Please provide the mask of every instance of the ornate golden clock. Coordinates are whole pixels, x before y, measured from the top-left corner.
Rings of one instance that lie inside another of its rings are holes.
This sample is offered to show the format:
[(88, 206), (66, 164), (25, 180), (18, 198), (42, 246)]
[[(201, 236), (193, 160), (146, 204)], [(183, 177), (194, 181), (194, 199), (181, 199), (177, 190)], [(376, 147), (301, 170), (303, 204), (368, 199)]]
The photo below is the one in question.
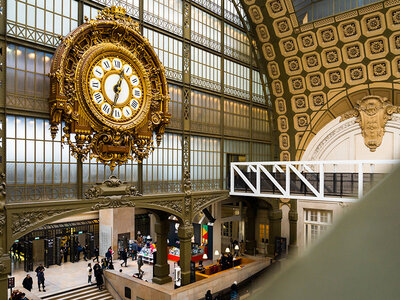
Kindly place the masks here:
[(159, 144), (170, 118), (168, 111), (169, 99), (164, 69), (147, 39), (141, 36), (138, 29), (138, 24), (126, 16), (123, 8), (111, 7), (103, 10), (96, 19), (88, 21), (63, 38), (54, 55), (49, 76), (51, 88), (49, 100), (50, 106), (51, 134), (55, 137), (60, 123), (65, 122), (63, 140), (69, 144), (74, 155), (82, 159), (86, 158), (88, 154), (109, 165), (113, 169), (117, 164), (121, 164), (132, 158), (141, 161), (153, 150), (153, 134)]

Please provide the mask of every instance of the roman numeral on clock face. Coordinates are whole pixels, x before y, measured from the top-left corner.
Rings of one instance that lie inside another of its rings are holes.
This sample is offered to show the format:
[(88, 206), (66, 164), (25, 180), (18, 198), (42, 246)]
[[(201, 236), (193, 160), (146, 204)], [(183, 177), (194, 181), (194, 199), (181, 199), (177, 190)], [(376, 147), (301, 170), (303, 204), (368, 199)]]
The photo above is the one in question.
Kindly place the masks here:
[(99, 66), (95, 66), (93, 69), (93, 74), (98, 78), (102, 78), (104, 74), (104, 73), (103, 69)]
[(120, 60), (116, 58), (116, 59), (113, 60), (113, 66), (115, 69), (120, 70), (122, 68), (122, 64)]
[(132, 99), (130, 103), (130, 107), (131, 106), (133, 110), (137, 110), (139, 107), (139, 103), (136, 99)]
[(123, 113), (126, 118), (128, 118), (132, 115), (132, 111), (130, 107), (126, 106), (123, 108)]
[(102, 59), (102, 66), (104, 70), (109, 71), (111, 68), (111, 63), (108, 59), (104, 59), (103, 61)]
[(114, 108), (113, 115), (114, 118), (116, 119), (120, 119), (122, 115), (121, 114), (121, 110), (117, 108)]
[(101, 108), (102, 112), (108, 115), (109, 114), (111, 113), (111, 107), (108, 103), (104, 103)]
[(131, 83), (133, 86), (137, 86), (139, 83), (139, 79), (136, 75), (132, 75), (130, 78)]
[(98, 79), (94, 78), (93, 77), (90, 81), (90, 87), (94, 90), (99, 90), (100, 88), (100, 81)]
[(96, 104), (98, 104), (102, 103), (104, 98), (103, 99), (103, 95), (99, 92), (97, 92), (93, 94), (93, 100), (94, 100)]
[(134, 88), (133, 90), (133, 94), (135, 98), (140, 98), (141, 96), (141, 90), (138, 88)]

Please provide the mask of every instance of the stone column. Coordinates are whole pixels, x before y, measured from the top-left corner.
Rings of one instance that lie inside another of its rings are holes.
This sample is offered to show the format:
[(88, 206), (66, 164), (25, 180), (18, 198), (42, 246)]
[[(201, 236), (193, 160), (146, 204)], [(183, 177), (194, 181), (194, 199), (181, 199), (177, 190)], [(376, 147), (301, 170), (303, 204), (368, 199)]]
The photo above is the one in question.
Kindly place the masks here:
[(8, 276), (11, 272), (11, 262), (10, 258), (8, 254), (3, 254), (0, 258), (0, 300), (8, 300)]
[(182, 280), (182, 286), (186, 285), (190, 283), (190, 277), (191, 247), (191, 241), (193, 234), (193, 228), (192, 224), (186, 224), (184, 225), (180, 224), (178, 231), (178, 235), (180, 242), (180, 264)]
[(279, 209), (273, 209), (269, 211), (269, 216), (270, 230), (268, 248), (268, 255), (270, 256), (274, 256), (275, 252), (275, 238), (281, 236), (281, 229), (282, 211)]
[(155, 230), (157, 237), (157, 250), (156, 261), (155, 261), (153, 277), (152, 281), (157, 284), (162, 284), (167, 283), (172, 281), (172, 278), (169, 276), (170, 270), (167, 258), (168, 254), (167, 243), (167, 239), (169, 230), (168, 215), (163, 215), (156, 219)]
[(297, 206), (297, 200), (293, 199), (291, 201), (291, 207), (289, 213), (290, 234), (289, 253), (289, 255), (296, 255), (297, 253), (298, 248), (297, 243), (297, 223), (298, 219)]

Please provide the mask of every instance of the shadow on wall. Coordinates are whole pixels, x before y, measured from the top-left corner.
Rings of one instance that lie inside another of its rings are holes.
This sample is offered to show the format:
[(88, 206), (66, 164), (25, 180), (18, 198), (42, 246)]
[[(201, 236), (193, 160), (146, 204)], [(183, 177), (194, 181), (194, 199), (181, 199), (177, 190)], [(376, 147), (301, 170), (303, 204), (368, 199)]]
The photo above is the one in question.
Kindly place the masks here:
[(256, 289), (258, 290), (251, 299), (285, 300), (318, 299), (331, 300), (356, 299), (399, 299), (400, 291), (400, 274), (399, 270), (400, 262), (400, 215), (400, 187), (399, 183), (400, 175), (400, 166), (395, 171), (383, 180), (360, 201), (352, 207), (348, 213), (341, 219), (332, 231), (328, 234), (304, 256), (294, 261), (280, 272), (271, 277), (264, 279)]

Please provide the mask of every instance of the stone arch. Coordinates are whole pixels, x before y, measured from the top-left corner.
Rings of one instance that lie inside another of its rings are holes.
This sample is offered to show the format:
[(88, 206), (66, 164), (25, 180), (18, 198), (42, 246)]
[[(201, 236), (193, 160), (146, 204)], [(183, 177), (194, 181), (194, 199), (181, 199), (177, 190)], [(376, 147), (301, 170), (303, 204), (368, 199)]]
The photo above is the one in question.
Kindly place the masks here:
[(90, 200), (85, 203), (73, 204), (69, 207), (66, 205), (60, 205), (50, 204), (44, 207), (36, 207), (29, 206), (22, 208), (18, 208), (13, 205), (6, 205), (8, 238), (7, 241), (7, 249), (9, 249), (14, 241), (34, 230), (49, 223), (78, 214), (93, 211), (98, 211), (102, 209), (126, 207), (132, 207), (149, 209), (153, 210), (162, 211), (166, 213), (175, 215), (179, 220), (183, 219), (182, 210), (183, 212), (183, 201), (181, 198), (168, 200), (163, 200), (148, 202), (144, 201), (139, 198), (132, 200), (112, 200), (107, 198), (105, 199), (100, 199), (97, 201)]
[(400, 84), (395, 84), (382, 82), (371, 84), (367, 84), (356, 86), (340, 92), (332, 93), (325, 106), (311, 116), (308, 128), (303, 132), (301, 134), (301, 138), (297, 140), (296, 160), (301, 160), (306, 150), (310, 143), (317, 134), (321, 130), (329, 123), (349, 111), (352, 110), (359, 100), (368, 95), (375, 95), (385, 97), (394, 105), (399, 106), (400, 104)]

